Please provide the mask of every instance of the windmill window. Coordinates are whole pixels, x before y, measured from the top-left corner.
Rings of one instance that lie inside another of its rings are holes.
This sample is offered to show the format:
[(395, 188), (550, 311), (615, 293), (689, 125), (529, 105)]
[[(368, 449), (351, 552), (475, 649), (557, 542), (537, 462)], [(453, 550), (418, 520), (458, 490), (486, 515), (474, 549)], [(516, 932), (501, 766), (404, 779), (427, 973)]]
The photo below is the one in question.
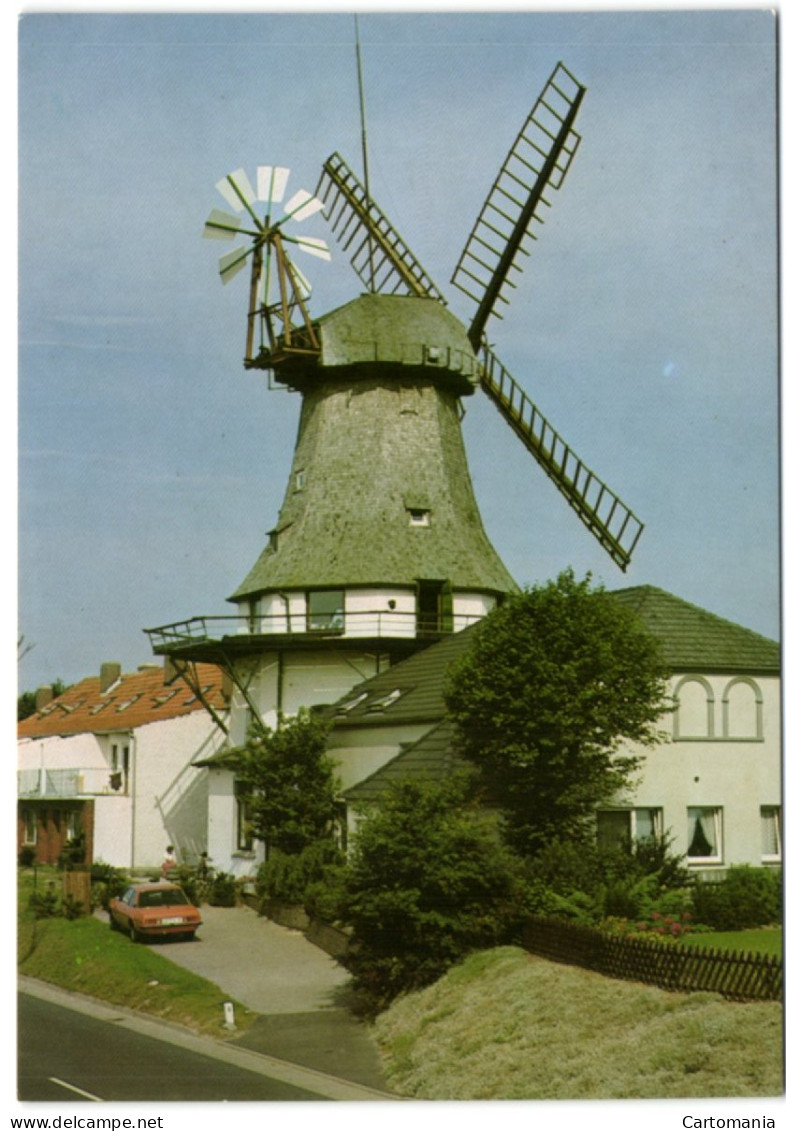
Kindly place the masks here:
[(762, 862), (781, 862), (782, 855), (781, 806), (761, 806), (760, 814), (762, 845)]
[(325, 631), (341, 632), (344, 628), (345, 619), (343, 590), (310, 591), (307, 596), (308, 606), (308, 631)]
[(410, 525), (417, 526), (430, 526), (430, 512), (428, 509), (416, 508), (408, 508), (409, 518)]
[(294, 487), (295, 491), (302, 491), (304, 488), (306, 480), (306, 474), (305, 470), (299, 470), (295, 472), (294, 483)]
[(687, 855), (691, 863), (720, 863), (722, 859), (722, 809), (718, 807), (689, 807), (688, 812), (688, 844)]

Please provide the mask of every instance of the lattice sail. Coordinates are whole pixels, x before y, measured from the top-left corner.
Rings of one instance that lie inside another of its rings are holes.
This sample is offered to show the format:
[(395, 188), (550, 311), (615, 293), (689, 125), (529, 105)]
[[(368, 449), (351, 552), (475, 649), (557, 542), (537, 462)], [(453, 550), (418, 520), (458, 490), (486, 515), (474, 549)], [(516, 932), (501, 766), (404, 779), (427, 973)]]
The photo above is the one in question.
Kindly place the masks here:
[(624, 572), (629, 564), (644, 525), (613, 491), (591, 471), (567, 444), (492, 352), (485, 348), (482, 353), (481, 386), (582, 521)]
[(316, 194), (325, 200), (325, 214), (341, 247), (351, 254), (351, 264), (366, 288), (375, 293), (407, 293), (420, 297), (436, 299), (444, 304), (446, 300), (392, 225), (339, 154), (335, 152), (325, 163)]
[(545, 192), (561, 188), (581, 140), (573, 127), (585, 90), (562, 63), (558, 63), (513, 144), (483, 206), (454, 272), (452, 282), (478, 304), (467, 335), (476, 351), (480, 348), (486, 323), (491, 315), (501, 317), (498, 306), (509, 301), (502, 288), (513, 287), (512, 272), (522, 270), (518, 257), (530, 255), (526, 242), (536, 240), (535, 227), (544, 223), (543, 207), (552, 207)]

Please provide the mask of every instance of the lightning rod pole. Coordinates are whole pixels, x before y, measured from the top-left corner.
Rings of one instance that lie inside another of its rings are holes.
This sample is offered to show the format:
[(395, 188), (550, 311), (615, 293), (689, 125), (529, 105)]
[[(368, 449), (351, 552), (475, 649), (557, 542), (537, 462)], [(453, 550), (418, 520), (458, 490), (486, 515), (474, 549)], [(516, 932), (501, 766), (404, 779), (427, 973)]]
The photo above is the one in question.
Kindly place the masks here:
[(359, 24), (358, 16), (354, 15), (356, 47), (356, 55), (361, 124), (361, 134), (364, 186), (366, 202), (367, 229), (369, 233), (369, 262), (370, 288), (371, 294), (375, 292), (374, 268), (373, 259), (373, 244), (369, 219), (370, 207), (369, 178), (364, 93)]

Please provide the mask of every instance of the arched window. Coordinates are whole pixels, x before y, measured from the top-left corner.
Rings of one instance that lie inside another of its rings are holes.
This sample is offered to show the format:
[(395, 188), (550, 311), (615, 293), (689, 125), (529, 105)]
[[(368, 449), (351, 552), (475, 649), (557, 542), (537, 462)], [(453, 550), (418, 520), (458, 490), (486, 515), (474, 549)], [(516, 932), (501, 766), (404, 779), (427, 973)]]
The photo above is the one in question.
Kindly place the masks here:
[(737, 677), (729, 681), (724, 691), (722, 701), (723, 723), (723, 738), (734, 739), (761, 740), (763, 736), (763, 699), (761, 691), (755, 681), (747, 677)]
[(674, 740), (689, 739), (713, 738), (715, 733), (714, 714), (714, 695), (710, 685), (702, 676), (691, 675), (683, 677), (675, 689), (676, 709), (674, 715)]

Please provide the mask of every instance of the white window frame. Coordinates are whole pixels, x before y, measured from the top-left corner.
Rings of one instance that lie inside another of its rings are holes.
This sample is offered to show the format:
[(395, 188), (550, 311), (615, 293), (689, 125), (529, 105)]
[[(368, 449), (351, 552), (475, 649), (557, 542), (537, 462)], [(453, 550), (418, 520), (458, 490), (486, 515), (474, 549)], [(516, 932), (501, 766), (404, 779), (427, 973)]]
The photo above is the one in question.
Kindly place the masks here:
[(653, 823), (654, 827), (654, 836), (661, 839), (663, 835), (663, 808), (658, 806), (643, 806), (639, 805), (631, 808), (617, 808), (607, 807), (597, 810), (598, 814), (605, 812), (623, 812), (628, 815), (630, 844), (632, 845), (645, 838), (641, 838), (636, 835), (637, 822), (636, 815), (643, 812), (654, 815)]
[(22, 809), (23, 831), (23, 845), (28, 846), (36, 846), (38, 839), (38, 823), (36, 810), (31, 808)]
[(235, 821), (234, 852), (244, 854), (253, 852), (254, 838), (253, 833), (249, 830), (246, 835), (246, 827), (249, 823), (246, 814), (248, 792), (241, 782), (234, 781)]
[(765, 805), (760, 807), (760, 819), (762, 835), (762, 843), (764, 840), (764, 824), (765, 820), (774, 818), (774, 827), (777, 846), (777, 850), (775, 854), (767, 854), (762, 851), (762, 862), (767, 863), (780, 863), (782, 860), (782, 829), (781, 822), (782, 820), (781, 805)]
[[(719, 806), (709, 806), (690, 806), (687, 810), (688, 834), (687, 838), (686, 861), (689, 866), (694, 865), (719, 864), (723, 862), (723, 808)], [(715, 854), (703, 856), (690, 855), (690, 847), (694, 833), (694, 823), (697, 813), (701, 814), (701, 819), (705, 828), (707, 822), (711, 821), (716, 849)]]

